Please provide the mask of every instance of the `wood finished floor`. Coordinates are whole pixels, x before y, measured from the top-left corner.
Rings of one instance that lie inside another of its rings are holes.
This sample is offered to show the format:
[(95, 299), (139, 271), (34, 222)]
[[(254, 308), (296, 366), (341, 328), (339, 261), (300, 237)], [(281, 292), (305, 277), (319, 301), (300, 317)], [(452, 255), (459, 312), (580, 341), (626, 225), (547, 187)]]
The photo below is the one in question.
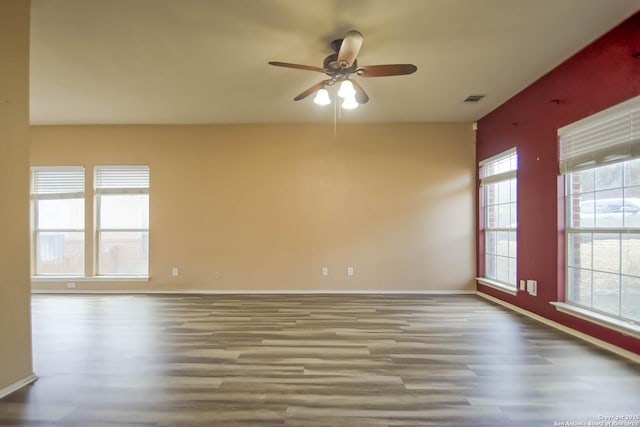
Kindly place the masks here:
[(36, 295), (33, 299), (34, 366), (40, 380), (0, 400), (0, 426), (258, 426), (350, 426), (557, 426), (559, 422), (597, 422), (599, 416), (640, 416), (640, 369), (637, 364), (599, 349), (473, 295), (463, 296), (333, 295), (197, 295), (178, 296), (122, 295)]

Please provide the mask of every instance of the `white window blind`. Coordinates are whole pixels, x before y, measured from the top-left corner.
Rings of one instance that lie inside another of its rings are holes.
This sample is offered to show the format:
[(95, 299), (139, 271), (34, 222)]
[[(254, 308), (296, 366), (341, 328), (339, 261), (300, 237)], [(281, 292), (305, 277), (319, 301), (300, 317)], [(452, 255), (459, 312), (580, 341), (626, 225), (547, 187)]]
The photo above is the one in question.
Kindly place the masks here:
[(564, 173), (592, 168), (603, 164), (620, 162), (640, 157), (640, 95), (629, 100), (564, 127), (558, 130), (560, 174)]
[(85, 191), (84, 168), (76, 166), (72, 167), (32, 167), (31, 195), (35, 198), (71, 198), (82, 197)]
[(96, 194), (113, 192), (109, 190), (115, 190), (119, 193), (127, 192), (138, 193), (148, 193), (149, 185), (149, 166), (97, 166), (95, 170), (96, 175), (95, 180)]
[(479, 165), (479, 174), (482, 186), (489, 184), (514, 178), (516, 178), (517, 168), (517, 153), (516, 148), (513, 148), (504, 152), (480, 162)]

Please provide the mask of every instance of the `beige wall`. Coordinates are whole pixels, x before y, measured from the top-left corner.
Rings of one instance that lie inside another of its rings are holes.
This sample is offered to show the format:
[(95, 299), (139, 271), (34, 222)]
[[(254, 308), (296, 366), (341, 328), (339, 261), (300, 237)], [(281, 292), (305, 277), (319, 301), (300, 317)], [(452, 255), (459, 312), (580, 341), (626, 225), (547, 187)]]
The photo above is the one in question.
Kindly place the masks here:
[(0, 231), (1, 235), (0, 256), (0, 391), (32, 374), (31, 352), (30, 317), (28, 202), (29, 163), (28, 128), (28, 55), (30, 2), (23, 0), (2, 0), (0, 4), (0, 192), (2, 199), (0, 210)]
[[(31, 165), (85, 165), (88, 171), (95, 164), (149, 163), (151, 172), (150, 209), (150, 281), (146, 283), (112, 283), (78, 282), (78, 289), (206, 290), (213, 291), (288, 290), (293, 291), (383, 291), (472, 290), (474, 273), (474, 134), (469, 123), (415, 124), (338, 124), (336, 138), (331, 125), (103, 126), (32, 126)], [(34, 289), (66, 288), (66, 283), (34, 282)], [(347, 278), (346, 266), (353, 265), (356, 275)], [(171, 277), (171, 267), (179, 267), (180, 277)], [(322, 266), (329, 267), (329, 277), (321, 277)]]

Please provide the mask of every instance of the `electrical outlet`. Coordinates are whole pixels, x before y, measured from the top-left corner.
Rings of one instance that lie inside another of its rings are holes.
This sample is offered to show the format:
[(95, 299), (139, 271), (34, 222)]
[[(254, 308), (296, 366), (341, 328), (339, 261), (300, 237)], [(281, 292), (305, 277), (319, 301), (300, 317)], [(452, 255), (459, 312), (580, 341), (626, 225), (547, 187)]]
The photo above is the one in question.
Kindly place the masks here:
[(347, 275), (349, 276), (353, 276), (354, 274), (354, 268), (352, 266), (348, 266), (347, 269)]
[(173, 277), (177, 277), (179, 275), (179, 271), (177, 267), (173, 267), (172, 270), (172, 275)]
[(214, 276), (216, 280), (217, 279), (220, 279), (221, 277), (221, 276), (220, 272), (215, 272)]
[(533, 280), (527, 280), (526, 284), (527, 286), (527, 291), (530, 295), (535, 296), (537, 295), (537, 281)]
[(519, 283), (520, 286), (519, 287), (520, 291), (526, 291), (526, 289), (525, 280), (520, 280)]
[(76, 288), (76, 282), (68, 282), (67, 284), (67, 288)]
[(322, 270), (322, 275), (324, 276), (328, 276), (328, 269), (327, 267), (323, 267)]

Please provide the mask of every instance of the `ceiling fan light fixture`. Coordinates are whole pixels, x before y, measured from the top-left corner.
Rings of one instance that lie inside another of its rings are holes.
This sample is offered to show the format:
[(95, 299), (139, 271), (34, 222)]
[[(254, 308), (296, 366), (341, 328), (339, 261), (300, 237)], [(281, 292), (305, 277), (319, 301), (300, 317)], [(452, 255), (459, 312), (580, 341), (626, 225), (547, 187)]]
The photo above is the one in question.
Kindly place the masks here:
[(350, 96), (345, 97), (343, 102), (342, 104), (342, 108), (345, 109), (349, 110), (357, 108), (359, 105), (357, 101), (356, 100), (354, 95), (350, 95)]
[(356, 92), (351, 81), (347, 80), (344, 80), (341, 84), (340, 88), (337, 94), (339, 96), (346, 99), (350, 97), (354, 98), (356, 93)]
[(331, 103), (331, 102), (328, 91), (324, 88), (322, 88), (317, 91), (315, 96), (313, 102), (318, 105), (327, 105)]
[(299, 101), (315, 93), (314, 103), (321, 105), (326, 105), (332, 103), (321, 90), (340, 82), (340, 89), (337, 95), (344, 99), (342, 106), (347, 109), (355, 108), (360, 104), (366, 104), (369, 100), (368, 95), (356, 80), (349, 81), (349, 76), (354, 75), (364, 77), (378, 77), (408, 75), (417, 71), (417, 67), (412, 64), (386, 64), (358, 66), (358, 57), (363, 41), (362, 34), (354, 30), (348, 31), (343, 39), (336, 39), (330, 44), (334, 52), (325, 58), (322, 67), (275, 61), (269, 61), (268, 64), (275, 66), (318, 72), (325, 74), (328, 78), (315, 84), (293, 98), (294, 101)]

